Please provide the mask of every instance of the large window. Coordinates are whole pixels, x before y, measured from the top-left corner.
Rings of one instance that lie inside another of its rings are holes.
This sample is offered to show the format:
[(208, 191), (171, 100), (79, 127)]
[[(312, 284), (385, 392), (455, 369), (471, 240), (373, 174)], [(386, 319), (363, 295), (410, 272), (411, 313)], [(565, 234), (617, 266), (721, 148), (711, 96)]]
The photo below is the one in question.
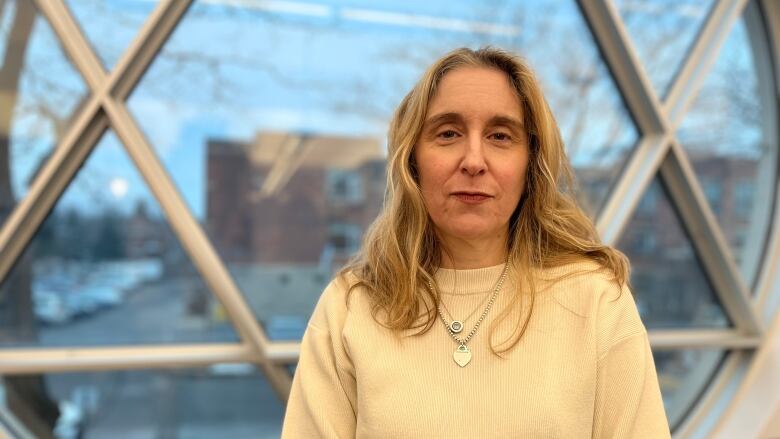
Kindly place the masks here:
[(753, 2), (733, 10), (728, 1), (670, 1), (664, 0), (459, 2), (276, 1), (10, 0), (0, 3), (0, 84), (5, 92), (0, 119), (0, 361), (0, 422), (6, 409), (17, 415), (34, 434), (53, 430), (58, 437), (109, 437), (113, 434), (183, 436), (216, 431), (232, 437), (278, 436), (284, 397), (296, 359), (296, 347), (321, 290), (359, 247), (363, 235), (381, 208), (385, 190), (386, 130), (394, 108), (432, 60), (455, 47), (498, 46), (524, 56), (536, 71), (560, 127), (578, 180), (579, 198), (608, 243), (624, 251), (633, 262), (632, 291), (650, 335), (671, 427), (679, 431), (706, 431), (690, 423), (716, 379), (725, 380), (736, 348), (750, 353), (762, 342), (761, 324), (750, 303), (774, 209), (777, 144), (766, 119), (776, 108), (765, 43), (760, 11)]

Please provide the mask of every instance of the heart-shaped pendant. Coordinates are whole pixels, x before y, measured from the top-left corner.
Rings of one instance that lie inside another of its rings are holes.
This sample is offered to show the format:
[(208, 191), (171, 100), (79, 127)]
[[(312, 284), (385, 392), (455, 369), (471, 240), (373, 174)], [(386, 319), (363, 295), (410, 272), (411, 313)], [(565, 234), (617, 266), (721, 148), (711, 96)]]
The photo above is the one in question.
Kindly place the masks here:
[(472, 354), (468, 348), (464, 345), (460, 345), (456, 350), (453, 355), (454, 361), (461, 367), (465, 367), (471, 360)]

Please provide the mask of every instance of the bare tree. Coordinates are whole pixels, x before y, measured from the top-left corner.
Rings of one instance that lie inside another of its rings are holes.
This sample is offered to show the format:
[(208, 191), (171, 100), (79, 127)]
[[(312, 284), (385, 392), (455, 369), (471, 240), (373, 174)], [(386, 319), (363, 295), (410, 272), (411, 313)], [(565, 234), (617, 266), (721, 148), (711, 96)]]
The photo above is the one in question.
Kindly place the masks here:
[[(10, 148), (10, 133), (17, 101), (19, 83), (36, 13), (32, 2), (18, 1), (15, 5), (12, 23), (5, 52), (0, 69), (0, 98), (3, 102), (0, 106), (0, 222), (8, 217), (16, 202), (11, 179)], [(34, 343), (38, 337), (31, 297), (31, 264), (28, 256), (23, 256), (17, 263), (14, 273), (5, 279), (0, 290), (0, 339), (21, 343)], [(38, 437), (52, 437), (52, 430), (60, 413), (55, 403), (47, 396), (43, 379), (39, 374), (19, 377), (4, 377), (4, 381), (9, 407), (30, 430)], [(7, 11), (5, 1), (1, 1), (0, 11)]]

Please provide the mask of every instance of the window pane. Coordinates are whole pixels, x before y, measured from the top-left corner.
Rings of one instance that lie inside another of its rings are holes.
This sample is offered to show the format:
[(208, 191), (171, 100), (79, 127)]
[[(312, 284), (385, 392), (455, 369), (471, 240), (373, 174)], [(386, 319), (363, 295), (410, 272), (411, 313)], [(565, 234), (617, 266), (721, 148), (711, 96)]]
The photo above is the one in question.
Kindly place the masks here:
[(660, 182), (656, 179), (648, 188), (618, 244), (618, 248), (629, 257), (632, 267), (632, 284), (637, 305), (645, 326), (651, 329), (664, 328), (716, 328), (729, 326), (730, 322), (709, 283), (687, 234), (684, 230)]
[(35, 9), (34, 2), (10, 0), (0, 3), (0, 60), (3, 73), (0, 77), (0, 87), (3, 91), (2, 111), (0, 115), (0, 192), (0, 226), (14, 207), (26, 194), (34, 178), (50, 157), (56, 144), (63, 136), (86, 94), (86, 88), (80, 76), (67, 58), (48, 23)]
[(80, 26), (84, 34), (107, 70), (111, 70), (122, 54), (126, 50), (157, 2), (138, 0), (112, 0), (108, 1), (82, 0), (65, 0), (68, 7)]
[(663, 351), (654, 351), (654, 358), (661, 388), (666, 412), (671, 428), (675, 429), (682, 421), (688, 412), (699, 399), (702, 393), (709, 385), (719, 368), (725, 356), (725, 350), (702, 350), (687, 349), (685, 350)]
[(612, 0), (619, 11), (643, 67), (659, 96), (666, 95), (674, 77), (680, 68), (711, 8), (712, 0)]
[[(744, 20), (739, 20), (721, 49), (720, 55), (697, 96), (678, 133), (680, 140), (688, 154), (710, 204), (746, 280), (752, 281), (760, 264), (775, 188), (773, 183), (776, 167), (764, 127), (768, 123), (763, 119), (770, 113), (764, 107), (764, 101), (760, 95), (758, 73), (754, 60), (757, 55), (753, 53)], [(717, 194), (710, 193), (715, 182), (720, 187)]]
[[(165, 370), (54, 374), (46, 376), (48, 393), (59, 405), (61, 413), (55, 432), (60, 438), (84, 437), (92, 439), (126, 437), (148, 438), (159, 437), (194, 438), (276, 438), (280, 436), (284, 406), (262, 374), (249, 365), (217, 365), (204, 369)], [(78, 431), (84, 436), (75, 436)]]
[(10, 298), (12, 314), (0, 325), (0, 345), (80, 346), (223, 341), (236, 341), (237, 337), (221, 308), (194, 268), (162, 212), (115, 136), (110, 133), (105, 135), (60, 199), (0, 288), (1, 297)]
[[(130, 99), (129, 106), (155, 147), (187, 202), (208, 233), (261, 322), (268, 328), (278, 325), (288, 327), (278, 337), (303, 334), (303, 323), (296, 329), (291, 321), (305, 322), (332, 273), (357, 249), (364, 232), (380, 210), (384, 194), (385, 134), (393, 110), (426, 66), (443, 53), (461, 46), (478, 47), (489, 43), (525, 55), (536, 69), (568, 143), (568, 149), (584, 187), (583, 200), (593, 213), (598, 210), (638, 136), (574, 1), (539, 2), (511, 1), (486, 8), (486, 3), (392, 2), (380, 6), (372, 2), (295, 3), (195, 2)], [(558, 32), (567, 38), (549, 38), (550, 32)]]

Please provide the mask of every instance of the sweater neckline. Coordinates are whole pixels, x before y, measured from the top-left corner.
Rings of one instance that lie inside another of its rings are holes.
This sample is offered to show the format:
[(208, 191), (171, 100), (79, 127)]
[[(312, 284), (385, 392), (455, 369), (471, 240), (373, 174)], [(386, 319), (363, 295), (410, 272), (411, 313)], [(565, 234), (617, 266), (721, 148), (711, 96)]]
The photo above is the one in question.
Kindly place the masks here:
[(492, 292), (504, 268), (504, 263), (488, 267), (473, 269), (458, 269), (438, 268), (434, 274), (434, 278), (441, 293), (447, 295), (458, 295), (481, 294)]

